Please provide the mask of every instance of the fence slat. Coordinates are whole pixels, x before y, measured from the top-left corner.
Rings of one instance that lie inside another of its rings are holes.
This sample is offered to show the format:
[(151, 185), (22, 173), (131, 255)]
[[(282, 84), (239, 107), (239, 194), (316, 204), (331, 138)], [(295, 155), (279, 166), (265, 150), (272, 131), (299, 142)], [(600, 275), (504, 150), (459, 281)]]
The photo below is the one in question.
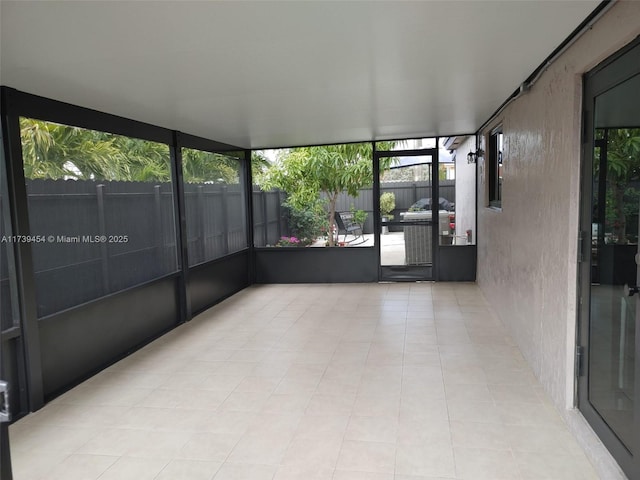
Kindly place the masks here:
[[(106, 228), (104, 194), (104, 190), (105, 186), (102, 184), (96, 185), (96, 191), (98, 215), (99, 235), (105, 239), (107, 234)], [(107, 294), (110, 290), (109, 259), (108, 244), (105, 240), (100, 245), (102, 278), (103, 284), (103, 294)], [(81, 234), (84, 232), (78, 232)]]

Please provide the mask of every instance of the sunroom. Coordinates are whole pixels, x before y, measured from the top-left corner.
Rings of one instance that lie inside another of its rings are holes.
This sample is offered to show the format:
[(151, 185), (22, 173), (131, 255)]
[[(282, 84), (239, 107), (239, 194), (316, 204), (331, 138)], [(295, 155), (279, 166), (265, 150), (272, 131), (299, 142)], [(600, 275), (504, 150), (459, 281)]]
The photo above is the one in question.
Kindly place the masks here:
[(638, 206), (640, 191), (640, 4), (632, 1), (484, 2), (8, 2), (0, 4), (2, 123), (0, 282), (2, 478), (242, 478), (411, 479), (640, 478), (638, 387)]

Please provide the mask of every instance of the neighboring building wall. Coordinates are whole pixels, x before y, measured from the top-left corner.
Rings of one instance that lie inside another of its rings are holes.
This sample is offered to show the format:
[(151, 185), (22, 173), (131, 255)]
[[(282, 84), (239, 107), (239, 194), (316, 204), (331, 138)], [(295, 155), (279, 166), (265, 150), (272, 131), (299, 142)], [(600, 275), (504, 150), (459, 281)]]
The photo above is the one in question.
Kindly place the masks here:
[(476, 244), (476, 205), (475, 201), (476, 193), (476, 164), (467, 164), (467, 154), (472, 151), (476, 151), (475, 136), (470, 136), (456, 150), (456, 195), (455, 199), (456, 211), (456, 235), (461, 236), (466, 235), (467, 230), (472, 230), (472, 243)]
[[(502, 123), (504, 132), (502, 211), (488, 208), (487, 154), (478, 169), (478, 283), (487, 298), (510, 331), (545, 389), (579, 437), (591, 429), (577, 425), (582, 417), (571, 410), (574, 400), (574, 359), (577, 304), (577, 233), (579, 229), (582, 75), (640, 34), (640, 2), (622, 1), (617, 3), (588, 31), (548, 68), (531, 89), (513, 102), (483, 131), (482, 148), (487, 151), (487, 134), (496, 126)], [(598, 443), (589, 438), (582, 443), (588, 451)], [(590, 455), (597, 464), (600, 460)]]

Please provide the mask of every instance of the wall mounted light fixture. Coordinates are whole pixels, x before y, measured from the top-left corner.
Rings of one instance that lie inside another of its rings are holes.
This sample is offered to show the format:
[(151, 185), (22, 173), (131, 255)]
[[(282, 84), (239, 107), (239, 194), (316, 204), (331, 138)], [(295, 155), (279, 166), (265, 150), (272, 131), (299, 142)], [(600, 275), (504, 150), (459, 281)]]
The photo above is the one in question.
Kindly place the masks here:
[(483, 149), (479, 149), (475, 152), (470, 151), (467, 156), (467, 160), (468, 164), (474, 163), (478, 163), (477, 162), (478, 159), (483, 157), (484, 153)]

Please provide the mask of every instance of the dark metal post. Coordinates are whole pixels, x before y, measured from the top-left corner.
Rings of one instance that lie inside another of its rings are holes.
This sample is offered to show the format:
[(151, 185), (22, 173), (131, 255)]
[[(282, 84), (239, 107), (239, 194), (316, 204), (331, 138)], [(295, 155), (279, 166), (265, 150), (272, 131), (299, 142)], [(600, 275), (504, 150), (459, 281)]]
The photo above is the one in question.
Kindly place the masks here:
[(440, 246), (439, 242), (440, 236), (440, 227), (439, 192), (439, 152), (438, 148), (439, 142), (439, 137), (436, 137), (436, 146), (433, 152), (432, 172), (431, 191), (432, 225), (432, 253), (433, 277), (435, 281), (439, 281), (440, 277), (439, 266), (439, 256)]
[(180, 322), (185, 322), (192, 318), (191, 302), (188, 290), (189, 282), (188, 246), (187, 237), (185, 205), (185, 195), (182, 165), (182, 160), (181, 141), (179, 132), (172, 132), (172, 145), (170, 145), (172, 174), (173, 180), (173, 190), (175, 230), (178, 258), (180, 271), (179, 290), (180, 313), (181, 317)]
[[(31, 411), (37, 410), (43, 406), (44, 401), (42, 369), (35, 286), (35, 277), (31, 244), (26, 242), (17, 244), (15, 250), (16, 272), (19, 288), (20, 317), (22, 321), (23, 345), (24, 343), (28, 386), (29, 407)], [(23, 166), (19, 117), (15, 110), (13, 102), (13, 91), (2, 88), (2, 130), (6, 154), (8, 189), (12, 220), (12, 234), (28, 236), (30, 232), (27, 195)]]
[[(2, 405), (3, 409), (7, 414), (5, 418), (0, 418), (0, 478), (12, 480), (12, 475), (10, 451), (9, 438), (8, 423), (11, 413), (11, 402), (5, 397), (6, 405)], [(11, 234), (11, 230), (7, 227), (10, 221), (10, 216), (2, 201), (2, 195), (6, 188), (6, 175), (4, 150), (5, 146), (4, 141), (0, 141), (0, 177), (0, 210), (0, 214), (3, 224), (1, 231), (7, 234)], [(14, 276), (9, 275), (10, 292), (12, 309), (11, 314), (12, 323), (11, 327), (16, 328), (20, 328), (16, 323), (19, 319), (19, 312), (17, 309), (17, 291)], [(3, 368), (3, 359), (5, 358), (2, 353), (3, 346), (2, 331), (2, 326), (0, 323), (0, 382), (5, 375), (5, 368)], [(6, 259), (9, 264), (9, 272), (16, 270), (13, 264), (13, 256), (11, 250), (7, 247), (7, 252)], [(11, 385), (4, 387), (10, 389)], [(4, 135), (0, 136), (3, 140)], [(0, 262), (4, 259), (0, 258)], [(7, 394), (11, 393), (9, 390)]]
[[(17, 374), (13, 384), (8, 387), (12, 389), (10, 402), (11, 414), (14, 416), (28, 412), (27, 381), (27, 375), (25, 363), (25, 355), (23, 344), (21, 314), (19, 300), (19, 287), (16, 275), (9, 274), (7, 279), (9, 290), (9, 298), (0, 299), (5, 302), (9, 301), (11, 308), (10, 314), (11, 324), (5, 330), (0, 325), (0, 379), (6, 375), (6, 365), (1, 362), (8, 357), (6, 353), (2, 357), (2, 349), (7, 347), (10, 339), (14, 341), (16, 346), (14, 356), (8, 360), (15, 362)], [(4, 151), (6, 143), (0, 141), (0, 188), (1, 192), (0, 197), (0, 216), (2, 220), (2, 231), (6, 235), (12, 235), (12, 219), (8, 197), (7, 170)], [(6, 248), (6, 257), (0, 258), (0, 262), (6, 261), (7, 272), (17, 272), (15, 259), (17, 243)]]
[(11, 457), (10, 458), (9, 438), (8, 423), (0, 423), (0, 478), (4, 480), (12, 480)]
[(251, 150), (245, 150), (243, 161), (241, 161), (241, 187), (244, 186), (245, 196), (246, 234), (247, 244), (249, 248), (249, 266), (247, 274), (248, 285), (254, 284), (256, 279), (255, 251), (254, 238), (254, 217), (253, 213), (254, 209), (253, 194), (252, 159)]
[(380, 162), (376, 147), (376, 142), (372, 142), (372, 163), (373, 161), (372, 170), (373, 179), (372, 189), (373, 217), (374, 239), (377, 263), (378, 265), (378, 278), (380, 281), (382, 277), (381, 258), (381, 237), (380, 237), (382, 225), (381, 226), (380, 203), (381, 190), (380, 181)]

